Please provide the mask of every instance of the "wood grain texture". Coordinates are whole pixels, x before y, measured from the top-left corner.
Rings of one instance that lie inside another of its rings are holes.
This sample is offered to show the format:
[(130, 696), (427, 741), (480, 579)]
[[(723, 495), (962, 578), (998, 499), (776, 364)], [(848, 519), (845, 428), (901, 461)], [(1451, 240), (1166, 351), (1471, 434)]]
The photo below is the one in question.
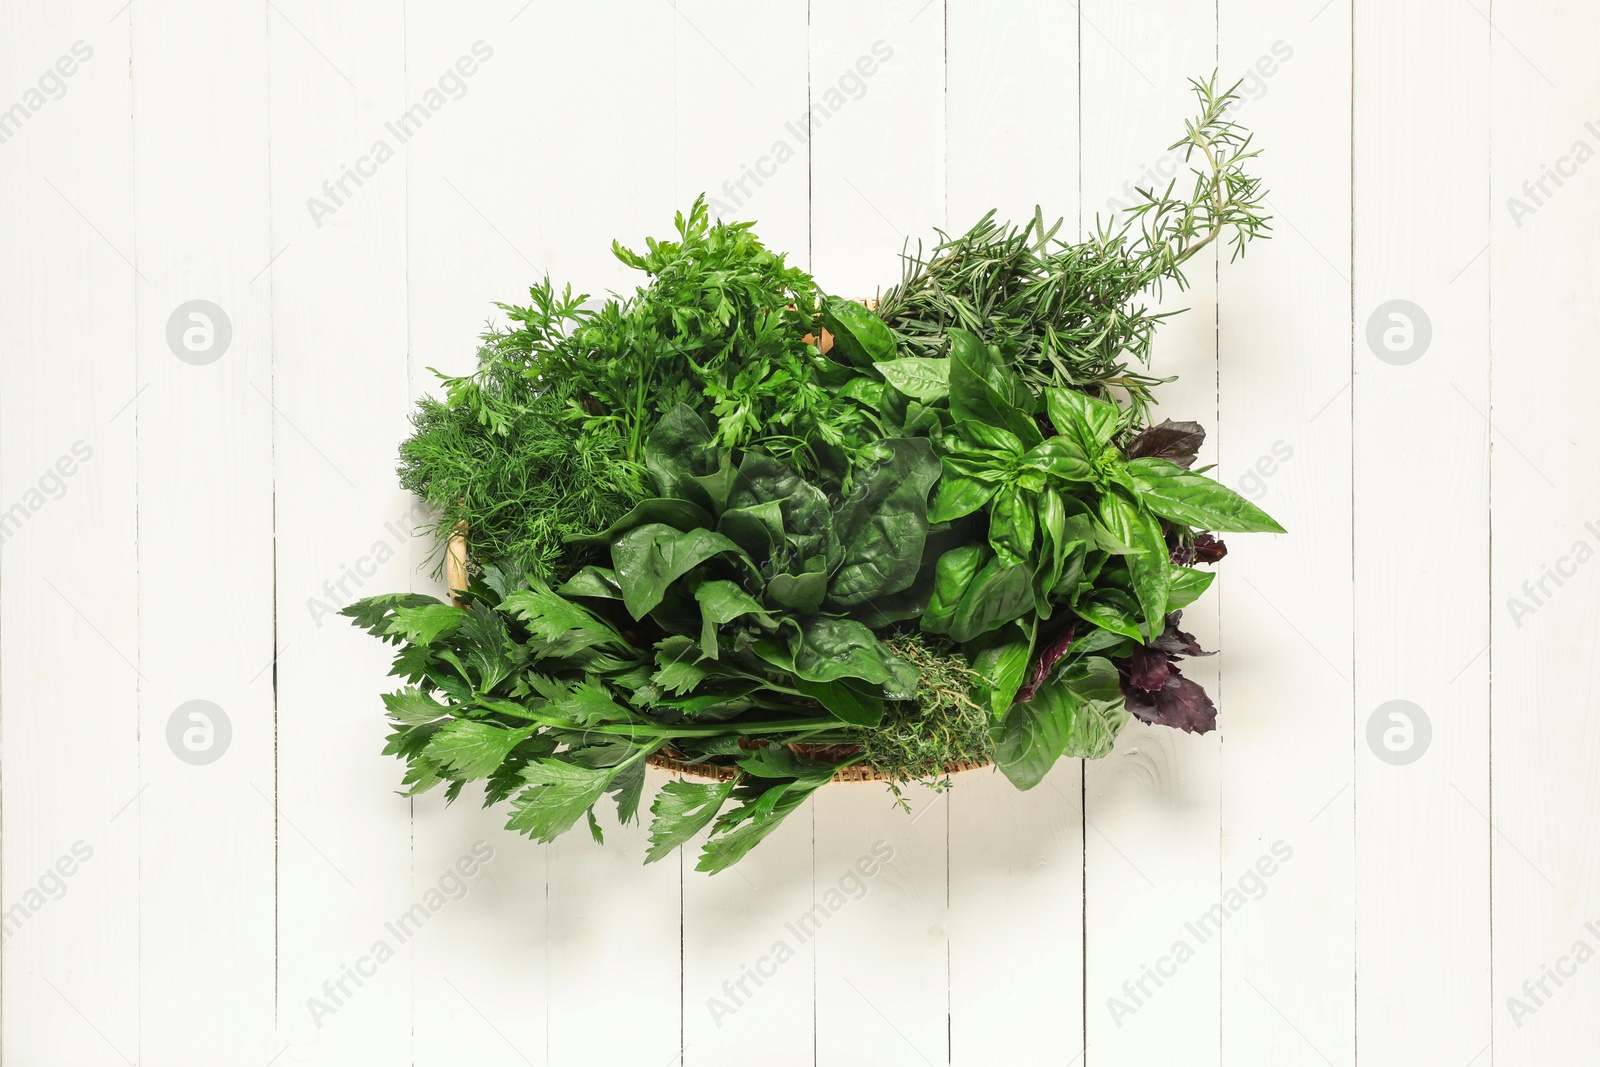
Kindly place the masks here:
[[(0, 1008), (0, 1058), (9, 1064), (726, 1064), (898, 1063), (1528, 1065), (1588, 1063), (1597, 1033), (1595, 656), (1600, 484), (1592, 472), (1599, 88), (1590, 54), (1600, 23), (1573, 5), (1226, 1), (1138, 5), (985, 0), (526, 2), (75, 5), (19, 0), (0, 12)], [(942, 795), (912, 788), (905, 813), (878, 784), (830, 786), (733, 872), (698, 875), (693, 849), (643, 868), (644, 830), (603, 816), (604, 848), (576, 835), (544, 848), (503, 830), (504, 811), (397, 796), (400, 766), (381, 754), (386, 652), (328, 613), (361, 594), (408, 587), (442, 596), (427, 514), (394, 485), (394, 451), (415, 398), (472, 366), (479, 330), (544, 273), (598, 297), (639, 283), (608, 249), (661, 235), (701, 191), (840, 296), (870, 296), (898, 276), (897, 252), (983, 214), (1063, 216), (1074, 233), (1184, 169), (1168, 151), (1191, 107), (1186, 78), (1244, 78), (1237, 119), (1256, 132), (1275, 230), (1240, 263), (1196, 259), (1154, 351), (1164, 415), (1204, 421), (1215, 474), (1284, 521), (1287, 537), (1235, 536), (1213, 591), (1184, 621), (1220, 657), (1186, 668), (1218, 698), (1220, 732), (1203, 738), (1131, 726), (1106, 761), (1064, 764), (1029, 794), (979, 770)], [(1407, 763), (1405, 707), (1415, 703), (1431, 727), (1424, 751)]]

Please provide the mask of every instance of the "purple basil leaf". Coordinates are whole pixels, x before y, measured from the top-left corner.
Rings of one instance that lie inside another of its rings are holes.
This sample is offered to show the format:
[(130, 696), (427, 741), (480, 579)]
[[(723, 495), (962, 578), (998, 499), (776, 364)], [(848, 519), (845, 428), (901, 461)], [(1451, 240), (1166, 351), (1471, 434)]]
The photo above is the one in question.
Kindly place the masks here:
[(1195, 421), (1175, 421), (1168, 419), (1139, 433), (1129, 444), (1126, 451), (1128, 458), (1153, 457), (1164, 459), (1186, 469), (1193, 466), (1205, 437), (1205, 430)]
[(1057, 662), (1066, 655), (1074, 640), (1074, 631), (1069, 627), (1065, 632), (1044, 647), (1034, 665), (1027, 682), (1017, 693), (1014, 701), (1024, 703), (1030, 701)]
[(1174, 611), (1167, 618), (1164, 630), (1151, 647), (1171, 657), (1187, 656), (1191, 657), (1215, 655), (1215, 651), (1208, 652), (1202, 649), (1194, 637), (1180, 628), (1182, 611)]
[(1125, 704), (1130, 713), (1145, 722), (1202, 734), (1215, 730), (1216, 708), (1199, 683), (1183, 677), (1174, 666), (1169, 671), (1165, 684), (1158, 692), (1150, 693), (1134, 688), (1128, 688), (1125, 694)]
[(1194, 539), (1193, 548), (1193, 557), (1200, 562), (1210, 564), (1214, 563), (1226, 556), (1228, 550), (1224, 541), (1208, 533), (1201, 533)]
[(1153, 646), (1146, 646), (1137, 650), (1129, 657), (1127, 665), (1127, 685), (1151, 693), (1161, 690), (1167, 681), (1171, 667), (1167, 656), (1164, 652)]

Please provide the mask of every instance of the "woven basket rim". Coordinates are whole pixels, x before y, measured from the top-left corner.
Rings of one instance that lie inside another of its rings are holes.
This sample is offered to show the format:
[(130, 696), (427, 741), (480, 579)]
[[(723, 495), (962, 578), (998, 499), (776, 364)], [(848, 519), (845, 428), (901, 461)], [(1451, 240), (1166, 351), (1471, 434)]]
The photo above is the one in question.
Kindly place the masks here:
[[(741, 773), (739, 767), (717, 764), (684, 762), (658, 753), (647, 758), (648, 766), (692, 777), (706, 778), (721, 782), (731, 781)], [(833, 776), (831, 783), (860, 782), (887, 782), (893, 780), (891, 775), (882, 769), (871, 765), (856, 764), (842, 769)], [(991, 760), (960, 760), (944, 764), (943, 773), (948, 775), (993, 766)]]

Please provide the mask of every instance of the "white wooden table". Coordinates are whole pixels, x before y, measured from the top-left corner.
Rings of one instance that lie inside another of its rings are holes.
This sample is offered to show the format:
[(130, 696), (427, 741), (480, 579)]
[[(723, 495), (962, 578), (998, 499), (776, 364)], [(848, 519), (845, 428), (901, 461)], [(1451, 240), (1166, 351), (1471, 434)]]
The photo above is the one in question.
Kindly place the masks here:
[[(0, 1038), (5, 1067), (352, 1065), (992, 1064), (1540, 1066), (1593, 1063), (1600, 1037), (1600, 810), (1596, 797), (1600, 479), (1596, 474), (1600, 253), (1600, 9), (1570, 1), (1353, 1), (675, 0), (383, 2), (7, 1), (0, 5), (0, 904), (5, 909)], [(1165, 413), (1208, 425), (1207, 461), (1286, 524), (1288, 537), (1235, 537), (1213, 592), (1185, 617), (1222, 655), (1195, 670), (1221, 705), (1221, 730), (1202, 739), (1131, 725), (1106, 761), (1063, 765), (1028, 795), (983, 772), (901, 815), (876, 786), (830, 788), (736, 871), (708, 880), (683, 860), (642, 868), (638, 826), (540, 848), (500, 829), (501, 813), (396, 797), (400, 765), (381, 755), (385, 650), (329, 613), (358, 595), (434, 585), (417, 569), (428, 547), (393, 472), (410, 405), (441, 370), (467, 369), (483, 322), (545, 272), (593, 293), (635, 285), (608, 247), (660, 234), (701, 189), (841, 295), (868, 293), (896, 277), (900, 244), (1038, 203), (1080, 229), (1171, 169), (1191, 75), (1247, 77), (1238, 119), (1257, 131), (1277, 236), (1237, 264), (1198, 263), (1156, 350)]]

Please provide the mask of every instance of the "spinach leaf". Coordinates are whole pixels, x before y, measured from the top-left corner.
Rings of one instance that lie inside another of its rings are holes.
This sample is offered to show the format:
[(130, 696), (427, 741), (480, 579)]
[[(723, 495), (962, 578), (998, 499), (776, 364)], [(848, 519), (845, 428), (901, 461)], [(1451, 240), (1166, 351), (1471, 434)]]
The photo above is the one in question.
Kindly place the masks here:
[(832, 580), (828, 599), (840, 607), (850, 607), (907, 589), (915, 580), (920, 566), (928, 527), (927, 496), (941, 469), (926, 439), (898, 439), (883, 442), (887, 457), (859, 480), (855, 490), (838, 512), (835, 526), (844, 550), (842, 562)]

